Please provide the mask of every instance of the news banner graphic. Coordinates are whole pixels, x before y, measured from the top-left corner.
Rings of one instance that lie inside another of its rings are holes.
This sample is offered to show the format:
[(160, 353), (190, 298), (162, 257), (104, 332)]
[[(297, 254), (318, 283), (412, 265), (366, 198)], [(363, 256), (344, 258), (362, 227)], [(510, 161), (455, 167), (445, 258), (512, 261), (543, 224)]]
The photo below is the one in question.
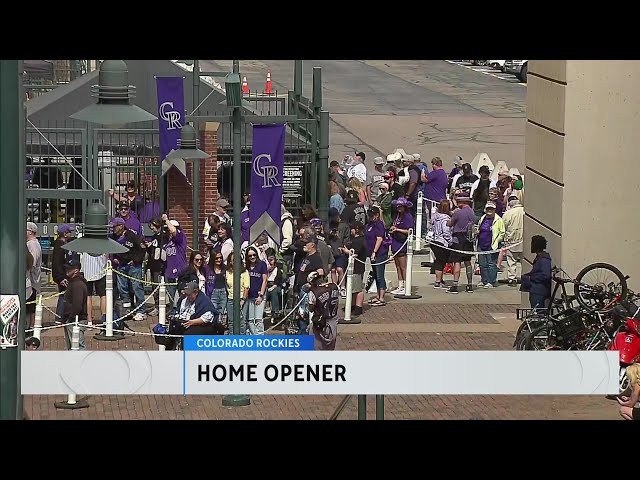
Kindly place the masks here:
[(338, 394), (503, 395), (592, 395), (618, 394), (619, 352), (599, 351), (314, 351), (313, 336), (269, 336), (185, 336), (184, 351), (25, 351), (21, 353), (22, 395), (59, 394), (109, 395), (190, 395), (233, 394), (241, 391), (246, 394)]

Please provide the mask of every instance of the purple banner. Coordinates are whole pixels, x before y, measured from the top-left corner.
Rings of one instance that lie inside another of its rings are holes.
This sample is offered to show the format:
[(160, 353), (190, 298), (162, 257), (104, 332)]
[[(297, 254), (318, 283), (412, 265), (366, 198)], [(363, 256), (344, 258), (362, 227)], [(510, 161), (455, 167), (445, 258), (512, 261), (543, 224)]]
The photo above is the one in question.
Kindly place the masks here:
[[(160, 159), (162, 163), (162, 167), (163, 175), (173, 164), (182, 171), (181, 165), (174, 163), (170, 165), (165, 165), (164, 160), (167, 155), (173, 150), (178, 148), (178, 141), (180, 137), (180, 132), (185, 120), (184, 92), (183, 77), (156, 77), (158, 105), (159, 139), (160, 147)], [(186, 174), (186, 170), (182, 174)]]
[(253, 125), (252, 163), (251, 174), (251, 199), (249, 211), (250, 225), (250, 244), (254, 241), (265, 232), (280, 246), (281, 228), (281, 212), (284, 157), (285, 131), (285, 125)]

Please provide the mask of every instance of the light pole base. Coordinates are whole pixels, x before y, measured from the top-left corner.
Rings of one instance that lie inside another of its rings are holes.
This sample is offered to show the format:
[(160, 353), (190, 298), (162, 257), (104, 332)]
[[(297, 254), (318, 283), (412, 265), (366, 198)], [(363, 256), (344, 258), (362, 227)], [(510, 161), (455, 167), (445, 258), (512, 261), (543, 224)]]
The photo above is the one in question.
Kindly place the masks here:
[(228, 407), (233, 407), (248, 406), (252, 403), (249, 395), (223, 395), (222, 405)]
[(427, 247), (427, 249), (415, 250), (413, 252), (414, 255), (426, 255), (430, 253), (430, 251)]
[(399, 299), (418, 299), (422, 298), (422, 295), (411, 294), (407, 295), (408, 294), (404, 294), (400, 295), (394, 295), (394, 298)]
[(54, 405), (56, 409), (79, 409), (88, 408), (89, 406), (88, 402), (85, 400), (77, 400), (75, 403), (71, 404), (66, 401), (55, 402)]
[(338, 320), (338, 324), (361, 324), (361, 322), (360, 318), (352, 318), (348, 320), (347, 320), (343, 318)]
[(94, 339), (98, 340), (99, 341), (117, 341), (121, 340), (125, 338), (125, 335), (121, 333), (115, 333), (111, 336), (107, 336), (106, 334), (102, 334), (98, 333), (94, 335)]

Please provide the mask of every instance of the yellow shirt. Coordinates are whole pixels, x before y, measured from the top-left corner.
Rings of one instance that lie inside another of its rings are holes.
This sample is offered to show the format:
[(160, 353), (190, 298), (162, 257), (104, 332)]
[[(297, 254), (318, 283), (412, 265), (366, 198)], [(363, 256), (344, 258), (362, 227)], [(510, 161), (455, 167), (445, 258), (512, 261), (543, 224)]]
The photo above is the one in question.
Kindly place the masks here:
[[(233, 273), (228, 271), (226, 273), (226, 281), (228, 293), (228, 299), (233, 301)], [(241, 284), (241, 296), (244, 289), (249, 289), (250, 282), (250, 278), (248, 272), (246, 271), (241, 274), (240, 278)]]

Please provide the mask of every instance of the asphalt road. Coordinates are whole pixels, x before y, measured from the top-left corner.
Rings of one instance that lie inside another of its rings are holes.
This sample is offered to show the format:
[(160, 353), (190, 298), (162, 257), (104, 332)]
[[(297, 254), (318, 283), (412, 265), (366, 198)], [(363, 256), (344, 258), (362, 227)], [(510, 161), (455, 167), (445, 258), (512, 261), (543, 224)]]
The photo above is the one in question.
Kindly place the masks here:
[[(440, 156), (445, 162), (445, 167), (450, 169), (452, 157), (459, 154), (470, 161), (480, 152), (487, 153), (494, 162), (502, 160), (524, 172), (524, 139), (526, 116), (526, 86), (483, 74), (442, 60), (395, 61), (340, 61), (310, 60), (304, 62), (303, 90), (306, 97), (311, 97), (313, 66), (322, 67), (324, 108), (329, 110), (331, 117), (330, 144), (330, 159), (340, 159), (346, 154), (361, 150), (367, 153), (368, 165), (376, 155), (385, 156), (396, 148), (403, 148), (409, 153), (419, 153), (424, 157)], [(249, 89), (263, 91), (268, 70), (270, 70), (274, 88), (283, 93), (293, 88), (293, 61), (272, 60), (240, 62), (241, 74), (247, 77)], [(232, 61), (201, 61), (203, 69), (230, 70)]]

